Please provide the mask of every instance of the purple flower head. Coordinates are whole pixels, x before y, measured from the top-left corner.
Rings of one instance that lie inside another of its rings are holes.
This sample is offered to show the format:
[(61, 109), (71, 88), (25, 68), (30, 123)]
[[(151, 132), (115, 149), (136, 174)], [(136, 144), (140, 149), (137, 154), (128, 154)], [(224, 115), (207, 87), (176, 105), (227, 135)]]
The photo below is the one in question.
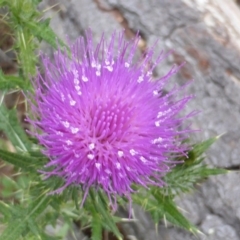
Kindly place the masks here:
[(37, 138), (44, 147), (44, 154), (50, 158), (46, 168), (51, 166), (51, 170), (42, 171), (46, 177), (58, 176), (64, 179), (66, 184), (52, 193), (59, 193), (69, 185), (80, 185), (84, 190), (83, 203), (90, 187), (97, 187), (102, 189), (108, 194), (110, 202), (112, 197), (117, 195), (130, 197), (132, 183), (146, 187), (150, 185), (163, 186), (162, 177), (170, 170), (174, 163), (173, 158), (184, 154), (186, 147), (182, 143), (190, 130), (183, 127), (183, 121), (191, 115), (180, 117), (179, 113), (191, 98), (190, 95), (179, 100), (177, 95), (180, 89), (173, 89), (168, 93), (163, 93), (163, 89), (171, 75), (177, 72), (180, 67), (173, 67), (168, 73), (157, 80), (152, 79), (152, 72), (155, 67), (165, 56), (161, 54), (152, 64), (153, 48), (149, 49), (141, 60), (136, 63), (133, 59), (137, 52), (138, 36), (130, 42), (124, 42), (124, 33), (113, 34), (108, 44), (103, 36), (97, 46), (93, 47), (91, 33), (87, 32), (87, 40), (80, 38), (71, 48), (71, 57), (66, 53), (59, 51), (55, 53), (54, 62), (43, 56), (43, 64), (45, 71), (45, 77), (38, 76), (35, 85), (36, 94), (34, 98), (36, 102), (35, 111), (37, 118), (30, 121), (37, 129), (41, 129), (42, 133), (36, 133)]

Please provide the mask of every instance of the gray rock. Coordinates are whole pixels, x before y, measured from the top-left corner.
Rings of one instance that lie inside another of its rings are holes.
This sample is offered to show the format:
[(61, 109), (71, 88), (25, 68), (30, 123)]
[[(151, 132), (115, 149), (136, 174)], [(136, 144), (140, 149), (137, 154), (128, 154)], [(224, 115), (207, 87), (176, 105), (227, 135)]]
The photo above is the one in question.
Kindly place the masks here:
[(217, 216), (212, 215), (208, 215), (202, 224), (201, 227), (205, 235), (200, 239), (207, 240), (217, 240), (215, 239), (222, 240), (239, 240), (239, 238), (234, 228), (229, 225), (223, 222), (221, 218)]

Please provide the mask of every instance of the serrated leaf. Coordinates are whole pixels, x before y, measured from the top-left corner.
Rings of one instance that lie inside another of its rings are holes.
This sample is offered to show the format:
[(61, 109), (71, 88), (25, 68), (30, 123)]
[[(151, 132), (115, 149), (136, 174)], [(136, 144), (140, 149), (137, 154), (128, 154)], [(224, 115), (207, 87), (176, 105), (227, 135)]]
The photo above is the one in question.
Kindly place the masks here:
[[(94, 210), (97, 211), (95, 212), (101, 214), (102, 220), (102, 224), (104, 224), (104, 226), (108, 227), (109, 230), (114, 233), (116, 237), (120, 240), (122, 240), (122, 237), (120, 232), (116, 225), (113, 217), (109, 212), (107, 208), (107, 204), (104, 202), (104, 198), (101, 196), (101, 192), (99, 191), (94, 193), (93, 190), (89, 190), (89, 194), (91, 198), (92, 202), (94, 206)], [(93, 210), (91, 213), (94, 214)]]
[(8, 226), (3, 232), (0, 236), (0, 240), (16, 240), (20, 237), (22, 232), (25, 230), (26, 226), (24, 222), (20, 219), (14, 219), (16, 220), (9, 221)]
[(139, 205), (143, 208), (143, 210), (150, 213), (155, 223), (159, 223), (159, 221), (163, 218), (164, 214), (164, 213), (161, 208), (158, 207), (158, 205), (157, 201), (153, 198), (152, 198), (150, 193), (149, 192), (145, 195), (141, 194), (133, 194), (132, 197), (133, 202)]
[(0, 128), (4, 131), (8, 138), (12, 143), (14, 147), (18, 150), (25, 151), (27, 151), (31, 149), (31, 144), (33, 144), (29, 141), (27, 136), (20, 124), (17, 117), (17, 113), (15, 109), (7, 110), (3, 104), (1, 104), (0, 107), (0, 117), (1, 121), (0, 124)]
[(178, 194), (182, 192), (187, 192), (193, 189), (195, 184), (200, 181), (212, 175), (223, 174), (227, 173), (228, 171), (224, 169), (218, 168), (210, 168), (205, 164), (203, 163), (204, 157), (201, 155), (220, 137), (214, 137), (216, 138), (211, 138), (203, 142), (193, 145), (193, 149), (188, 153), (188, 158), (184, 158), (184, 163), (179, 163), (164, 176), (164, 180), (167, 184), (167, 186), (162, 188), (162, 192), (164, 192), (164, 194), (169, 196)]
[(209, 149), (209, 147), (220, 137), (214, 137), (200, 143), (193, 145), (193, 149), (188, 152), (188, 158), (186, 158), (184, 159), (185, 163), (190, 164), (195, 161), (205, 152)]
[(34, 53), (34, 44), (32, 36), (26, 31), (21, 27), (20, 27), (17, 32), (17, 40), (19, 52), (18, 54), (20, 62), (21, 67), (23, 71), (23, 74), (26, 79), (30, 77), (30, 76), (34, 76), (36, 72), (36, 65), (37, 59), (36, 61), (36, 56)]
[(146, 197), (141, 194), (135, 194), (131, 197), (134, 201), (134, 202), (142, 206), (144, 210), (150, 213), (155, 223), (158, 224), (160, 220), (164, 218), (170, 222), (171, 223), (177, 226), (185, 229), (194, 233), (198, 231), (196, 227), (189, 222), (181, 213), (177, 208), (175, 204), (172, 199), (173, 198), (163, 196), (160, 191), (160, 189), (155, 189), (157, 188), (152, 187), (151, 193), (149, 196), (149, 191)]
[(32, 217), (27, 220), (28, 227), (31, 232), (35, 237), (36, 238), (37, 236), (37, 239), (41, 239), (40, 236), (40, 230), (38, 226)]
[(166, 197), (158, 193), (154, 193), (154, 191), (152, 194), (158, 202), (158, 208), (162, 209), (164, 215), (168, 221), (175, 225), (183, 228), (193, 233), (197, 233), (198, 231), (198, 229), (186, 219), (178, 209), (173, 201), (170, 197)]
[(184, 192), (188, 192), (194, 188), (194, 184), (195, 184), (200, 181), (205, 179), (208, 177), (213, 175), (224, 174), (228, 172), (227, 170), (219, 168), (210, 168), (206, 165), (202, 163), (202, 157), (200, 160), (194, 161), (190, 164), (186, 164), (178, 165), (165, 175), (164, 180), (166, 182), (167, 186), (162, 188), (162, 192), (165, 192), (166, 195), (173, 195), (178, 194)]
[(49, 26), (49, 21), (47, 18), (47, 20), (40, 22), (37, 23), (33, 22), (27, 22), (25, 23), (28, 28), (34, 36), (35, 36), (40, 40), (44, 40), (47, 42), (56, 49), (58, 46), (59, 43), (61, 45), (59, 46), (66, 47), (68, 50), (68, 46), (59, 38), (57, 36), (54, 32)]
[(0, 69), (0, 90), (18, 89), (28, 89), (29, 87), (28, 83), (25, 82), (23, 78), (17, 76), (9, 75), (4, 75), (2, 71)]
[(41, 159), (38, 159), (30, 157), (15, 153), (13, 153), (3, 150), (0, 149), (0, 158), (5, 161), (9, 163), (14, 165), (15, 166), (23, 169), (27, 171), (33, 172), (37, 172), (36, 171), (37, 166), (41, 164)]
[(51, 198), (45, 196), (43, 197), (38, 199), (31, 204), (28, 208), (21, 212), (22, 213), (17, 219), (16, 217), (11, 221), (9, 223), (6, 229), (5, 229), (0, 237), (0, 240), (15, 240), (19, 238), (24, 230), (28, 227), (28, 222), (31, 218), (35, 219), (37, 217), (44, 211), (51, 201)]

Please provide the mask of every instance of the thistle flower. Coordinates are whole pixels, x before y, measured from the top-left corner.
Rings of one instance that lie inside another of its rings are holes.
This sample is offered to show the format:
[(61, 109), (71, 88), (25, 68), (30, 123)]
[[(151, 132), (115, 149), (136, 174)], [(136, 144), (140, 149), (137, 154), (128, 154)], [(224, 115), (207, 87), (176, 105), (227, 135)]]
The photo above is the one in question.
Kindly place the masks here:
[(190, 116), (179, 117), (179, 113), (191, 98), (190, 96), (178, 99), (179, 88), (164, 94), (163, 89), (169, 78), (180, 68), (174, 66), (167, 74), (154, 81), (152, 77), (152, 71), (161, 60), (165, 57), (163, 53), (152, 64), (153, 48), (149, 49), (141, 60), (135, 63), (133, 59), (137, 52), (138, 36), (130, 42), (124, 42), (124, 33), (113, 34), (108, 45), (103, 35), (95, 49), (92, 41), (91, 32), (86, 32), (87, 39), (80, 38), (71, 48), (71, 57), (66, 53), (59, 51), (55, 54), (53, 62), (43, 55), (43, 64), (45, 72), (44, 77), (38, 76), (34, 85), (36, 92), (34, 97), (36, 102), (35, 111), (37, 118), (30, 120), (35, 127), (42, 130), (35, 133), (40, 143), (44, 148), (43, 153), (49, 157), (49, 162), (45, 167), (49, 170), (40, 171), (47, 177), (58, 176), (65, 180), (65, 185), (51, 193), (59, 193), (71, 184), (81, 186), (84, 191), (83, 203), (87, 195), (90, 187), (102, 188), (108, 196), (110, 200), (118, 195), (131, 199), (132, 184), (140, 185), (146, 188), (150, 185), (164, 186), (163, 177), (175, 163), (174, 158), (183, 154), (186, 149), (182, 142), (187, 136), (189, 130), (182, 127), (184, 120)]

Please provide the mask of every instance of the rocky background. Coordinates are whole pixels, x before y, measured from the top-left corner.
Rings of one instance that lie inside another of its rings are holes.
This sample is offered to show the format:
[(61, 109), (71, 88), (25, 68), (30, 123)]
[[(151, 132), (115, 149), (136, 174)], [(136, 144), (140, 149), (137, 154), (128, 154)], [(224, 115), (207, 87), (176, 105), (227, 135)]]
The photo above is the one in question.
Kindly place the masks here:
[[(187, 90), (197, 96), (188, 106), (187, 112), (194, 109), (202, 111), (193, 120), (193, 127), (202, 130), (194, 136), (198, 140), (203, 140), (217, 135), (224, 134), (208, 153), (207, 162), (212, 165), (223, 167), (234, 170), (227, 175), (213, 177), (196, 187), (196, 192), (188, 195), (181, 196), (178, 201), (185, 214), (198, 226), (202, 233), (196, 237), (184, 231), (170, 226), (166, 229), (163, 223), (159, 225), (157, 234), (153, 223), (148, 216), (138, 208), (134, 209), (139, 222), (124, 225), (127, 240), (190, 240), (194, 239), (219, 240), (240, 240), (240, 234), (240, 113), (240, 11), (236, 2), (230, 0), (226, 1), (220, 0), (44, 0), (39, 7), (46, 10), (45, 17), (52, 17), (51, 26), (58, 35), (65, 40), (67, 35), (70, 40), (74, 40), (80, 35), (84, 35), (84, 29), (92, 28), (94, 39), (98, 40), (104, 31), (108, 36), (115, 30), (119, 31), (124, 28), (127, 40), (131, 38), (139, 31), (142, 39), (139, 45), (139, 52), (141, 53), (158, 39), (159, 41), (156, 47), (156, 51), (175, 49), (174, 53), (156, 69), (156, 76), (160, 75), (168, 70), (173, 63), (179, 64), (186, 60), (187, 63), (173, 81), (178, 84), (182, 84), (189, 80), (195, 79)], [(82, 232), (76, 239), (88, 239)], [(43, 49), (51, 54), (51, 49), (43, 44)]]

